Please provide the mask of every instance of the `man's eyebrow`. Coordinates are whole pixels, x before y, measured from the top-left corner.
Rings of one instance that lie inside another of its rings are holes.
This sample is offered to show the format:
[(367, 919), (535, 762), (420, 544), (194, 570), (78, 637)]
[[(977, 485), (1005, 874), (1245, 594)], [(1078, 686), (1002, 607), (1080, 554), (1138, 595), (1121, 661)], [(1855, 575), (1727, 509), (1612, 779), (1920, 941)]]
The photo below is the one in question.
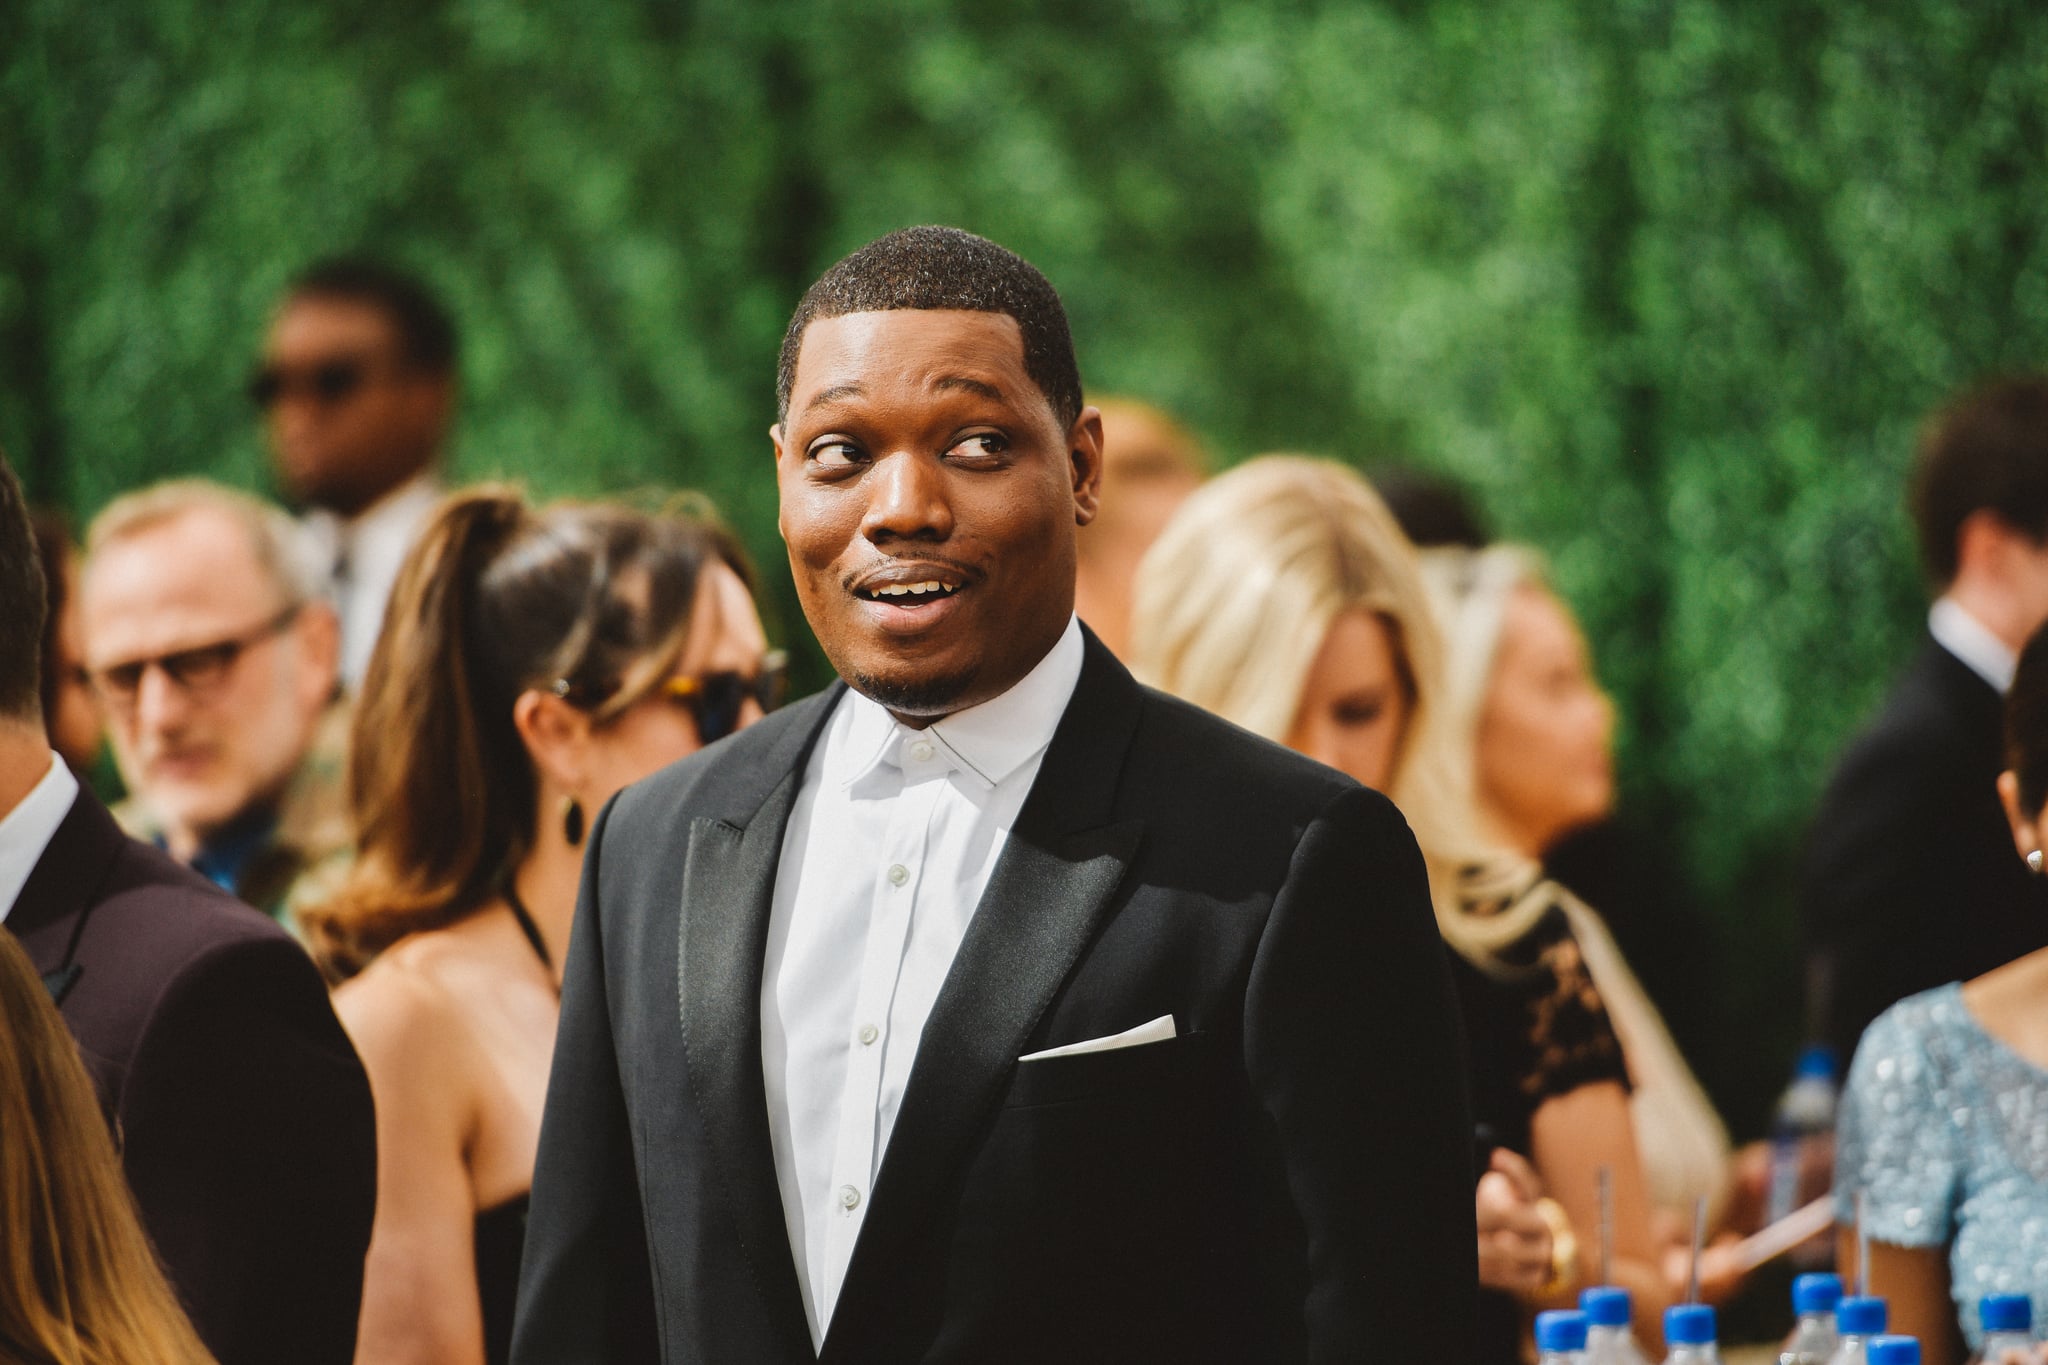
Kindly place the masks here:
[(848, 382), (825, 388), (810, 397), (804, 405), (805, 412), (819, 405), (836, 401), (842, 398), (860, 395), (865, 392), (864, 386), (856, 382)]
[(962, 376), (944, 376), (934, 381), (934, 387), (942, 390), (955, 389), (962, 390), (996, 402), (1004, 402), (1004, 395), (999, 388), (984, 381)]

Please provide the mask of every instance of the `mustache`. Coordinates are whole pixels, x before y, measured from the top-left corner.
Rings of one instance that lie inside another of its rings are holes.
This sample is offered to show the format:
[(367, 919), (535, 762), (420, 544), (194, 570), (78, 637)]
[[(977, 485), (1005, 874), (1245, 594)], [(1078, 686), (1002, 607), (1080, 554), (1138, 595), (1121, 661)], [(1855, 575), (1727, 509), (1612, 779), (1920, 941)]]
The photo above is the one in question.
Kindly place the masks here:
[(842, 575), (842, 588), (849, 592), (856, 591), (858, 584), (896, 564), (923, 566), (947, 570), (959, 575), (963, 585), (978, 582), (986, 577), (985, 572), (977, 567), (941, 554), (920, 553), (882, 556)]

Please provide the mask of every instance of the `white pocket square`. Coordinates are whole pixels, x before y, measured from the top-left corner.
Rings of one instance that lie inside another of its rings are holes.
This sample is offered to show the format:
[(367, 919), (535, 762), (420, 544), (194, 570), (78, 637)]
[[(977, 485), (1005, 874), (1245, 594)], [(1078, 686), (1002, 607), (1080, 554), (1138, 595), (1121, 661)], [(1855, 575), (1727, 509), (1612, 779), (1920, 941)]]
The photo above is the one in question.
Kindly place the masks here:
[(1177, 1036), (1173, 1016), (1169, 1014), (1120, 1033), (1057, 1047), (1021, 1056), (1018, 1061), (1025, 1062), (1100, 1052), (1169, 1040)]

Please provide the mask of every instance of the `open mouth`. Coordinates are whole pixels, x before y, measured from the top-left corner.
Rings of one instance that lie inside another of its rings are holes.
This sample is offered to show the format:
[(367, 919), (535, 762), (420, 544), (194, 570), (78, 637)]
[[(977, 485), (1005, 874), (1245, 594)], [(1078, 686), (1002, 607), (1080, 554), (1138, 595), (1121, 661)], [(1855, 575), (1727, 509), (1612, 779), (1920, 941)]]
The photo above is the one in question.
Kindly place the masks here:
[(950, 597), (959, 590), (960, 585), (932, 580), (910, 583), (890, 583), (867, 586), (856, 589), (856, 595), (865, 600), (881, 602), (901, 606), (918, 606)]

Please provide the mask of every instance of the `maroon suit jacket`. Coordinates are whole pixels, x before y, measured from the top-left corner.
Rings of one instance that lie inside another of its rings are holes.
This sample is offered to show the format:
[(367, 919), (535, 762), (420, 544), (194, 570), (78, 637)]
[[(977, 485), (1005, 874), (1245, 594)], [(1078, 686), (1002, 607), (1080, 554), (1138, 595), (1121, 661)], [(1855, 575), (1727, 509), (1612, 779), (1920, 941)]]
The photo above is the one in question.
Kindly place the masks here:
[(127, 838), (92, 794), (81, 791), (5, 920), (53, 990), (99, 1090), (148, 1232), (202, 1338), (224, 1365), (290, 1361), (345, 1363), (351, 1360), (375, 1193), (375, 1133), (368, 1081), (309, 958), (281, 928), (150, 847)]

